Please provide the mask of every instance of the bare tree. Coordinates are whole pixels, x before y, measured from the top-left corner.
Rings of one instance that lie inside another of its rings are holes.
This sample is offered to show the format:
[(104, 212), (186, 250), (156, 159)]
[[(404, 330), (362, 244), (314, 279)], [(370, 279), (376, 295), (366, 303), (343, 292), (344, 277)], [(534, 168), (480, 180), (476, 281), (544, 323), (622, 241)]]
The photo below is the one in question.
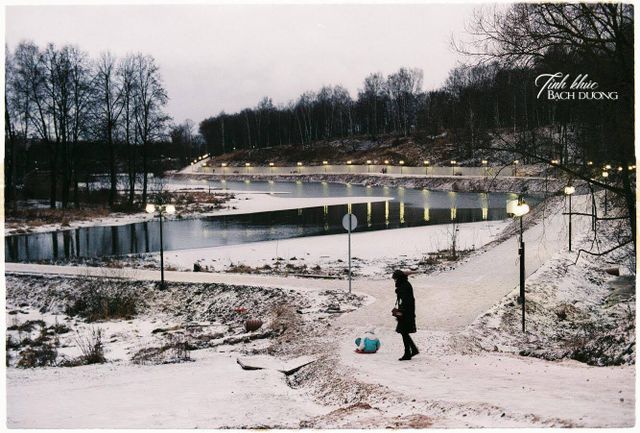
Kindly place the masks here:
[(97, 119), (101, 135), (106, 142), (108, 148), (109, 158), (110, 193), (109, 194), (109, 205), (114, 206), (117, 195), (117, 170), (114, 138), (119, 118), (125, 106), (121, 102), (123, 96), (121, 83), (116, 72), (117, 64), (115, 57), (108, 52), (102, 54), (97, 62), (95, 84), (97, 101), (96, 110)]
[(124, 141), (127, 151), (128, 201), (129, 205), (133, 205), (135, 194), (135, 188), (137, 171), (136, 166), (137, 129), (135, 127), (135, 95), (137, 83), (136, 80), (135, 57), (130, 55), (121, 60), (117, 71), (118, 79), (121, 84), (122, 128)]
[[(634, 149), (633, 66), (634, 62), (633, 39), (633, 5), (617, 3), (519, 3), (505, 7), (478, 9), (468, 29), (470, 40), (454, 43), (458, 50), (481, 61), (498, 61), (503, 65), (550, 66), (574, 64), (579, 67), (597, 71), (601, 87), (616, 89), (620, 98), (613, 104), (606, 105), (607, 111), (595, 110), (586, 113), (586, 118), (604, 127), (608, 137), (605, 158), (622, 168), (615, 176), (619, 185), (597, 181), (600, 167), (588, 167), (585, 161), (570, 161), (566, 132), (562, 135), (564, 141), (561, 161), (553, 164), (572, 177), (582, 179), (591, 184), (617, 193), (624, 199), (631, 235), (634, 245), (636, 237), (634, 176), (629, 169), (635, 162)], [(515, 140), (502, 139), (508, 145), (503, 147), (526, 156), (532, 160), (552, 164), (549, 155), (540, 155), (537, 146), (532, 146), (531, 134), (524, 134)], [(578, 151), (577, 155), (585, 155), (587, 151)], [(591, 123), (586, 120), (583, 125)]]
[(167, 95), (162, 83), (158, 67), (153, 57), (139, 54), (134, 57), (134, 68), (136, 81), (135, 100), (135, 119), (136, 129), (142, 147), (143, 177), (143, 190), (142, 199), (144, 204), (147, 200), (148, 178), (148, 147), (152, 142), (161, 137), (164, 132), (168, 118), (162, 110), (168, 99)]

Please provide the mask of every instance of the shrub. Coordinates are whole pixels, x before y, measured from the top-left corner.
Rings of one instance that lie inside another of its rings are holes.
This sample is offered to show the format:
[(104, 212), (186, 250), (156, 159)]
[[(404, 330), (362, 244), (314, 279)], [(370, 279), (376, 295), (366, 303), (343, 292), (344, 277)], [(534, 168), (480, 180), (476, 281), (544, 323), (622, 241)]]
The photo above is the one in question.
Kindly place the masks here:
[(84, 365), (102, 363), (106, 362), (106, 358), (104, 357), (104, 353), (102, 339), (102, 331), (100, 328), (92, 329), (90, 336), (78, 334), (75, 340), (82, 354), (77, 360), (80, 361), (80, 365)]
[(51, 366), (55, 365), (57, 357), (57, 351), (52, 343), (46, 343), (36, 347), (30, 346), (20, 352), (20, 358), (17, 363), (17, 367), (24, 368), (30, 368), (47, 366)]
[(8, 327), (7, 326), (7, 330), (16, 330), (20, 332), (25, 332), (29, 333), (30, 332), (37, 326), (43, 327), (45, 326), (45, 322), (41, 320), (29, 320), (20, 324), (14, 324)]
[(128, 319), (134, 316), (137, 312), (137, 306), (138, 300), (137, 296), (132, 293), (128, 293), (113, 280), (103, 279), (96, 279), (95, 281), (82, 288), (77, 296), (67, 308), (66, 313), (71, 316), (77, 315), (84, 318), (90, 322), (101, 320), (114, 319), (121, 318)]
[(190, 354), (190, 347), (186, 341), (177, 338), (171, 334), (167, 334), (168, 339), (167, 344), (159, 347), (155, 347), (143, 348), (133, 355), (132, 362), (135, 364), (145, 365), (149, 364), (153, 365), (184, 362), (191, 361)]

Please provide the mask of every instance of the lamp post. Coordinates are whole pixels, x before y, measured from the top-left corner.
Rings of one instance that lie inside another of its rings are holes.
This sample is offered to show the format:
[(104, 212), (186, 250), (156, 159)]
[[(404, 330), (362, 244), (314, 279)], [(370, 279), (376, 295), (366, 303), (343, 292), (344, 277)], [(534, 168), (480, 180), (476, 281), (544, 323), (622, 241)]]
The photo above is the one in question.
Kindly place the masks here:
[(270, 171), (273, 175), (273, 172), (275, 164), (273, 162), (269, 162)]
[(323, 162), (322, 160), (322, 163), (324, 167), (324, 171), (326, 174), (327, 170), (328, 161), (324, 160)]
[(424, 159), (423, 164), (425, 167), (425, 175), (429, 175), (428, 174), (429, 161)]
[(557, 165), (561, 162), (557, 159), (553, 159), (555, 160), (551, 160), (551, 163), (554, 167), (554, 177), (557, 177)]
[(403, 166), (405, 162), (403, 161), (405, 160), (401, 160), (399, 161), (400, 167), (400, 173), (402, 176), (403, 172)]
[(452, 167), (452, 175), (455, 175), (455, 166), (457, 162), (455, 160), (451, 160), (450, 163)]
[(370, 166), (372, 162), (371, 160), (367, 160), (366, 162), (367, 166), (367, 173), (371, 172), (370, 171)]
[(519, 163), (519, 160), (514, 160), (513, 163), (513, 176), (516, 177), (517, 175), (517, 167)]
[(520, 296), (519, 300), (522, 306), (522, 331), (525, 332), (525, 245), (523, 235), (523, 221), (522, 223), (523, 216), (529, 212), (529, 207), (521, 196), (516, 200), (514, 200), (507, 203), (507, 213), (511, 214), (515, 217), (520, 217), (520, 242), (518, 251), (520, 259)]
[(226, 163), (222, 163), (221, 165), (222, 171), (223, 176), (225, 173), (225, 172), (227, 165)]
[[(608, 213), (608, 205), (607, 190), (605, 187), (604, 192), (605, 190), (604, 197), (604, 212), (606, 216)], [(605, 181), (606, 181), (609, 176), (608, 170), (607, 172), (606, 170), (602, 172), (602, 176)], [(606, 166), (609, 167), (611, 166)]]
[(153, 204), (147, 204), (145, 209), (147, 213), (152, 214), (157, 211), (159, 219), (160, 225), (160, 251), (161, 273), (161, 281), (160, 288), (163, 289), (166, 287), (164, 277), (163, 242), (163, 216), (165, 213), (170, 215), (175, 213), (176, 210), (174, 205), (170, 204), (162, 204), (157, 206)]
[(569, 185), (564, 188), (564, 193), (568, 196), (569, 200), (569, 227), (568, 225), (569, 233), (569, 252), (573, 251), (572, 250), (572, 196), (575, 192), (575, 187)]
[(484, 172), (485, 178), (488, 174), (488, 170), (487, 166), (488, 164), (488, 160), (484, 159), (481, 162), (484, 168)]
[(388, 171), (389, 160), (384, 160), (385, 167), (384, 168), (384, 173), (385, 175)]

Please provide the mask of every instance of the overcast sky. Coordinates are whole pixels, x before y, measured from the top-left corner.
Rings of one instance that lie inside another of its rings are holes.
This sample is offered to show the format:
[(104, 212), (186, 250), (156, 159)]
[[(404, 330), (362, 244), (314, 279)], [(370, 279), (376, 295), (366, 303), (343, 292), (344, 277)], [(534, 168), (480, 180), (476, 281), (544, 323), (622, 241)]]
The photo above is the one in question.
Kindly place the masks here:
[(270, 96), (275, 104), (285, 104), (307, 90), (318, 90), (322, 85), (343, 84), (354, 97), (365, 76), (372, 72), (392, 73), (402, 66), (423, 68), (425, 89), (435, 88), (443, 83), (450, 68), (456, 64), (458, 57), (450, 48), (450, 34), (461, 33), (474, 5), (273, 5), (113, 6), (21, 6), (6, 8), (6, 40), (11, 50), (21, 39), (30, 39), (43, 46), (47, 42), (76, 44), (94, 56), (107, 49), (117, 55), (138, 51), (154, 56), (158, 62), (170, 100), (167, 110), (177, 123), (189, 118), (198, 122), (223, 110), (230, 113), (255, 104), (264, 96)]

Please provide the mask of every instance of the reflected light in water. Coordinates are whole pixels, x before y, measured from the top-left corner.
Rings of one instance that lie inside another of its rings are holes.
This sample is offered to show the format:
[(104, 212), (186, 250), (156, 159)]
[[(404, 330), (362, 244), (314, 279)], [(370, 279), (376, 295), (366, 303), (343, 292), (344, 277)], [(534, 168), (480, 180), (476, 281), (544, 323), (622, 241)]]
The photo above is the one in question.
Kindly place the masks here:
[(385, 201), (385, 226), (387, 226), (388, 228), (389, 222), (389, 200)]
[(447, 193), (450, 200), (451, 207), (454, 208), (456, 207), (457, 203), (457, 193), (452, 191)]
[(404, 202), (400, 202), (399, 212), (400, 224), (404, 224), (405, 222), (405, 217), (404, 219), (405, 211), (405, 206)]
[(372, 225), (372, 206), (371, 202), (368, 202), (367, 205), (367, 227), (371, 227)]
[(424, 209), (423, 218), (425, 222), (428, 222), (430, 219), (429, 208), (425, 207)]
[(456, 208), (452, 208), (450, 209), (451, 215), (451, 217), (450, 217), (452, 221), (455, 221), (457, 217), (457, 210)]
[(488, 208), (483, 207), (482, 210), (482, 218), (483, 220), (487, 220), (488, 218)]

